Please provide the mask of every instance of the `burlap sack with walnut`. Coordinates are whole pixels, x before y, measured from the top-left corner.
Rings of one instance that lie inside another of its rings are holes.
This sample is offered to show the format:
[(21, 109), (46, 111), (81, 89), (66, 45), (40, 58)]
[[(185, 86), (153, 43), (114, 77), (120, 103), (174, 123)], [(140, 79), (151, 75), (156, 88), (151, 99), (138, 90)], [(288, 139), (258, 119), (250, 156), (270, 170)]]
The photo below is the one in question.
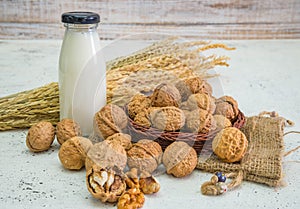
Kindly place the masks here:
[(212, 154), (208, 159), (203, 159), (200, 157), (198, 161), (197, 168), (212, 173), (219, 171), (226, 172), (237, 172), (242, 171), (243, 175), (243, 180), (247, 180), (260, 183), (266, 184), (270, 186), (280, 186), (282, 183), (282, 178), (283, 174), (282, 169), (282, 160), (284, 148), (283, 134), (285, 123), (285, 119), (281, 117), (269, 117), (256, 116), (248, 118), (243, 128), (241, 129), (247, 137), (249, 144), (247, 152), (241, 162), (237, 163), (225, 163), (218, 159), (216, 155)]

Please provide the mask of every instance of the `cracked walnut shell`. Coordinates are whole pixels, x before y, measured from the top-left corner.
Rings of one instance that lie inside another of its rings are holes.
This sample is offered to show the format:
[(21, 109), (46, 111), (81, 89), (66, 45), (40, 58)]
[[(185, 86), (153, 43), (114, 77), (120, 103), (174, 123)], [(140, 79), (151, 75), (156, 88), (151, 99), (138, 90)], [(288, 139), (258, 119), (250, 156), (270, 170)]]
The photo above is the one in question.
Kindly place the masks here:
[(141, 94), (137, 94), (131, 99), (127, 106), (128, 113), (130, 118), (133, 119), (134, 119), (137, 114), (147, 109), (151, 106), (151, 100), (150, 98), (146, 96)]
[(222, 115), (223, 115), (231, 121), (231, 122), (235, 120), (239, 113), (238, 104), (236, 100), (235, 100), (230, 96), (225, 96), (218, 98), (216, 101), (216, 107), (215, 114)]
[(190, 110), (196, 110), (194, 109), (200, 108), (205, 110), (212, 114), (215, 112), (216, 107), (215, 102), (213, 98), (206, 94), (200, 93), (196, 93), (198, 94), (193, 94), (188, 98), (187, 102), (187, 106), (188, 106)]
[(56, 134), (58, 143), (61, 145), (66, 141), (71, 138), (76, 136), (80, 136), (82, 135), (80, 127), (78, 123), (71, 119), (68, 119), (66, 118), (57, 123), (56, 130)]
[(133, 147), (127, 152), (128, 160), (128, 166), (131, 168), (137, 168), (139, 172), (146, 171), (144, 172), (152, 173), (158, 166), (161, 162), (163, 152), (161, 147), (158, 143), (151, 140), (146, 139), (142, 139), (137, 142), (137, 143), (133, 144)]
[(146, 172), (142, 172), (140, 176), (139, 183), (140, 188), (143, 193), (146, 194), (150, 194), (157, 193), (160, 189), (160, 185), (156, 178), (150, 174)]
[(225, 162), (230, 162), (228, 163), (236, 162), (240, 161), (243, 157), (247, 149), (248, 145), (248, 141), (246, 137), (243, 132), (242, 132), (238, 129), (234, 127), (230, 127), (224, 129), (217, 134), (213, 140), (212, 145), (213, 152), (221, 159)]
[(184, 126), (185, 122), (185, 116), (184, 112), (180, 109), (176, 107), (163, 107), (161, 108), (160, 108), (151, 112), (150, 115), (150, 120), (152, 125), (156, 128), (160, 130), (169, 131), (174, 131), (179, 130)]
[(60, 148), (59, 151), (58, 155), (60, 160), (62, 164), (66, 169), (75, 170), (80, 170), (85, 164), (86, 157), (87, 153), (92, 146), (93, 146), (92, 142), (88, 139), (83, 137), (80, 137), (76, 136), (78, 137), (73, 137), (64, 142)]
[(104, 141), (94, 144), (90, 149), (87, 154), (85, 165), (87, 170), (91, 168), (93, 164), (96, 164), (101, 167), (111, 167), (116, 166), (123, 170), (126, 166), (127, 158), (126, 152), (123, 146), (117, 141), (113, 141), (107, 142), (109, 141), (105, 140)]
[(116, 133), (120, 133), (127, 125), (128, 120), (126, 114), (123, 109), (117, 106), (112, 104), (108, 104), (102, 108), (95, 114), (94, 119), (94, 129), (97, 135), (98, 135), (104, 139)]
[(156, 88), (151, 96), (151, 106), (156, 107), (161, 107), (172, 106), (179, 107), (179, 106), (181, 102), (181, 96), (178, 90), (174, 85), (170, 84), (165, 84), (163, 83), (156, 87)]
[(168, 174), (172, 174), (176, 177), (183, 177), (189, 175), (195, 168), (197, 164), (197, 154), (194, 148), (190, 147), (187, 143), (179, 141), (176, 141), (169, 145), (164, 152), (163, 157), (163, 163), (165, 166)]
[(101, 200), (103, 202), (108, 202), (113, 203), (118, 201), (118, 200), (125, 191), (126, 189), (125, 176), (124, 174), (119, 168), (115, 167), (109, 167), (103, 168), (99, 166), (95, 165), (93, 165), (88, 171), (87, 169), (86, 178), (86, 183), (88, 190), (92, 195), (94, 197), (97, 199)]
[(42, 121), (32, 126), (28, 131), (26, 139), (26, 144), (30, 151), (35, 152), (39, 152), (48, 150), (52, 144), (54, 140), (55, 134), (55, 129), (51, 123), (50, 122)]
[(212, 113), (211, 115), (208, 111), (201, 109), (197, 109), (193, 111), (192, 110), (189, 114), (185, 114), (187, 115), (186, 124), (186, 128), (190, 131), (194, 133), (199, 133), (206, 134), (212, 130), (215, 130), (216, 126), (214, 119)]

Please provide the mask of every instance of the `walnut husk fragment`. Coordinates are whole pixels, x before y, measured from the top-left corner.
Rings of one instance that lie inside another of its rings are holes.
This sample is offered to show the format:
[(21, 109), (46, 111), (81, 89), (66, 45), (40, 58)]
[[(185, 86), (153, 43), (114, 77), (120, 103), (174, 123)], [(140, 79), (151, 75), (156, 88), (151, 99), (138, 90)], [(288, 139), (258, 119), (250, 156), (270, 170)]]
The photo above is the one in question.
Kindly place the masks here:
[(83, 167), (84, 167), (87, 154), (89, 150), (93, 145), (91, 141), (89, 139), (82, 137), (76, 136), (78, 137), (73, 137), (64, 142), (60, 148), (59, 151), (58, 155), (60, 160), (62, 164), (66, 169), (75, 170), (79, 170)]
[(61, 121), (57, 123), (56, 130), (56, 134), (58, 143), (62, 145), (64, 142), (73, 137), (77, 136), (81, 136), (82, 134), (79, 124), (75, 121), (71, 119), (69, 119), (65, 118), (67, 119), (62, 119)]
[(48, 150), (52, 144), (54, 140), (55, 134), (55, 129), (51, 123), (50, 122), (42, 121), (32, 126), (28, 131), (26, 139), (26, 144), (30, 151), (35, 152), (40, 152)]

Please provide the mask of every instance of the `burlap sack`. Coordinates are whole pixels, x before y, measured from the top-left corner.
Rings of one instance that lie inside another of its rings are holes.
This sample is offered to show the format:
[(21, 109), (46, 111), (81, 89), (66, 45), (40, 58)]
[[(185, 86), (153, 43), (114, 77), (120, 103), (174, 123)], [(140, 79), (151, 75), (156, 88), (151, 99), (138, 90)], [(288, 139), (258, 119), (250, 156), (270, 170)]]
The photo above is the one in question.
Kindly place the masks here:
[(197, 166), (198, 169), (213, 173), (218, 171), (227, 172), (237, 172), (242, 171), (243, 175), (243, 180), (247, 180), (260, 183), (266, 184), (270, 186), (278, 186), (282, 184), (282, 159), (284, 148), (283, 134), (285, 122), (285, 119), (280, 117), (271, 117), (256, 116), (247, 118), (246, 124), (244, 126), (241, 130), (245, 133), (249, 142), (248, 151), (240, 163), (225, 163), (220, 160), (213, 154), (207, 159), (202, 159), (200, 156)]

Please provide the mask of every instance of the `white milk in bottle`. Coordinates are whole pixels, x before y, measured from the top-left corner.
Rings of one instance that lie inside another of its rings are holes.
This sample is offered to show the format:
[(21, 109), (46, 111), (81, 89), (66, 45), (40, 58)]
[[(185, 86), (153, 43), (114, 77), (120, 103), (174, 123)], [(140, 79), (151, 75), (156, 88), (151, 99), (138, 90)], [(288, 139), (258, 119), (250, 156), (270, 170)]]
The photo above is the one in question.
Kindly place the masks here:
[(62, 14), (62, 21), (66, 29), (61, 49), (59, 64), (59, 75), (60, 119), (67, 118), (73, 119), (80, 124), (81, 129), (84, 136), (89, 136), (93, 130), (93, 116), (100, 108), (106, 104), (106, 69), (104, 60), (100, 50), (100, 42), (97, 30), (98, 23), (100, 22), (100, 18), (98, 14), (90, 12), (70, 12)]

